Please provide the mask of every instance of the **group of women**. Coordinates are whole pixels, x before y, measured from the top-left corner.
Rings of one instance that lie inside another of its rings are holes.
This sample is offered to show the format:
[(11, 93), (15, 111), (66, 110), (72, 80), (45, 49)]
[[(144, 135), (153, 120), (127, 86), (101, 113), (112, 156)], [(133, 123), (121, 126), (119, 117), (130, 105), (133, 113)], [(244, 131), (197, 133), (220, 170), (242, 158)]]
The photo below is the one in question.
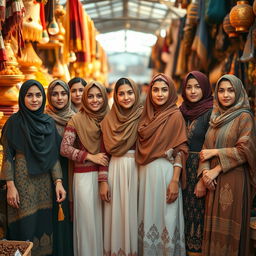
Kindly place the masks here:
[[(225, 75), (220, 78), (215, 87), (214, 99), (208, 77), (198, 71), (192, 71), (184, 80), (182, 90), (183, 103), (178, 108), (177, 103), (178, 98), (174, 84), (170, 77), (160, 73), (153, 77), (144, 106), (140, 102), (140, 90), (135, 82), (127, 78), (121, 78), (115, 83), (113, 107), (109, 111), (106, 88), (94, 80), (87, 84), (82, 78), (74, 78), (67, 84), (60, 80), (54, 80), (49, 86), (47, 93), (48, 104), (45, 110), (46, 96), (40, 83), (34, 80), (28, 80), (21, 87), (19, 97), (19, 111), (9, 118), (3, 129), (1, 140), (4, 151), (4, 157), (0, 179), (5, 180), (7, 185), (7, 193), (8, 239), (19, 240), (31, 240), (34, 244), (32, 255), (69, 255), (82, 256), (86, 255), (127, 256), (143, 255), (200, 256), (234, 256), (249, 255), (249, 222), (251, 202), (256, 190), (256, 137), (254, 120), (246, 92), (241, 81), (233, 75)], [(64, 219), (60, 217), (61, 210), (65, 215)]]

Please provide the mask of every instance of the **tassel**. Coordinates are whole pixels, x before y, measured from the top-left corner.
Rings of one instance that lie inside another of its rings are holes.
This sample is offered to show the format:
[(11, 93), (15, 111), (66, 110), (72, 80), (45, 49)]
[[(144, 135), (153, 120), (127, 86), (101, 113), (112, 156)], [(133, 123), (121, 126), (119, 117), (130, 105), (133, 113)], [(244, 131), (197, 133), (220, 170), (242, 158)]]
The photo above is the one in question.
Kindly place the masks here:
[(58, 221), (63, 221), (65, 217), (63, 211), (61, 204), (59, 204), (58, 218)]

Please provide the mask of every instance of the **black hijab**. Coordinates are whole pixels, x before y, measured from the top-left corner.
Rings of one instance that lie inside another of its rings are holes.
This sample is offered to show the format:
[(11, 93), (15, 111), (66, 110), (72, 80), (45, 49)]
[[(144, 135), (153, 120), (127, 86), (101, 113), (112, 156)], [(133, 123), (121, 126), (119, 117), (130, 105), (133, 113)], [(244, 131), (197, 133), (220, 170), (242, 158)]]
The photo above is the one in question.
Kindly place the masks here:
[[(45, 173), (49, 172), (58, 159), (59, 154), (57, 144), (58, 136), (54, 121), (50, 116), (44, 113), (46, 98), (45, 92), (43, 86), (37, 80), (28, 80), (22, 84), (19, 94), (19, 111), (10, 117), (4, 126), (2, 134), (7, 138), (8, 145), (12, 150), (24, 153), (29, 173), (33, 175)], [(30, 87), (34, 86), (34, 85), (38, 87), (42, 94), (43, 99), (41, 107), (38, 110), (34, 111), (29, 110), (25, 105), (24, 99)], [(6, 156), (10, 161), (14, 157), (10, 154)]]

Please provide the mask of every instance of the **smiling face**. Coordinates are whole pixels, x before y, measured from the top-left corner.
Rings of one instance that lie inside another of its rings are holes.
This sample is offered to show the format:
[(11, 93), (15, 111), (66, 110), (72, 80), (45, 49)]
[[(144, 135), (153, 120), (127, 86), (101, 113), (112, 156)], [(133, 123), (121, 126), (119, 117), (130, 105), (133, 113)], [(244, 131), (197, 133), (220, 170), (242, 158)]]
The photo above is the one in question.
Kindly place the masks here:
[(220, 82), (217, 94), (218, 99), (220, 103), (223, 107), (227, 108), (233, 105), (234, 104), (236, 95), (235, 96), (235, 91), (232, 85), (229, 81), (225, 80), (224, 80)]
[(80, 107), (81, 105), (82, 96), (84, 88), (84, 87), (81, 82), (77, 82), (79, 83), (75, 83), (71, 86), (70, 90), (71, 96), (71, 100), (73, 104), (77, 107)]
[(155, 104), (159, 106), (163, 105), (167, 102), (169, 95), (169, 88), (167, 84), (163, 81), (156, 81), (153, 85), (151, 90), (152, 100)]
[(134, 105), (135, 101), (135, 95), (133, 90), (131, 86), (127, 84), (122, 84), (124, 85), (119, 86), (117, 90), (117, 101), (120, 106), (125, 109), (129, 109)]
[(201, 100), (203, 96), (203, 93), (201, 88), (198, 82), (195, 78), (191, 78), (189, 79), (188, 79), (186, 84), (185, 91), (186, 96), (189, 101), (195, 103), (193, 102), (197, 102)]
[(88, 108), (92, 111), (95, 112), (99, 111), (102, 107), (104, 103), (103, 95), (102, 94), (100, 90), (95, 86), (94, 86), (90, 89), (89, 89), (87, 97)]
[(67, 105), (68, 101), (68, 94), (66, 90), (60, 85), (56, 85), (53, 89), (51, 93), (51, 102), (53, 106), (57, 109), (62, 109)]
[(36, 111), (37, 110), (42, 106), (43, 98), (42, 93), (39, 88), (35, 85), (34, 85), (30, 87), (27, 92), (24, 99), (24, 103), (27, 108), (32, 111)]

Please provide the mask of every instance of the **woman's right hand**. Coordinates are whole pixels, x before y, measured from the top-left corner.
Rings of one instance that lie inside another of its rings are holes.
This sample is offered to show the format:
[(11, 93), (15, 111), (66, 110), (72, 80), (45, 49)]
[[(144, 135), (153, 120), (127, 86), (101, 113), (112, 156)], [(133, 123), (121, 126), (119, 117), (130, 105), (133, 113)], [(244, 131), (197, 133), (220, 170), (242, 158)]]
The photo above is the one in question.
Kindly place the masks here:
[(11, 207), (15, 208), (19, 208), (20, 201), (19, 199), (19, 195), (17, 190), (15, 186), (13, 181), (7, 181), (7, 202)]
[(100, 153), (93, 155), (94, 154), (90, 154), (88, 152), (87, 159), (88, 160), (96, 164), (98, 164), (104, 166), (108, 166), (109, 160), (108, 156), (104, 153)]
[(206, 195), (206, 188), (202, 179), (202, 177), (197, 183), (194, 190), (194, 193), (197, 198), (200, 198)]

